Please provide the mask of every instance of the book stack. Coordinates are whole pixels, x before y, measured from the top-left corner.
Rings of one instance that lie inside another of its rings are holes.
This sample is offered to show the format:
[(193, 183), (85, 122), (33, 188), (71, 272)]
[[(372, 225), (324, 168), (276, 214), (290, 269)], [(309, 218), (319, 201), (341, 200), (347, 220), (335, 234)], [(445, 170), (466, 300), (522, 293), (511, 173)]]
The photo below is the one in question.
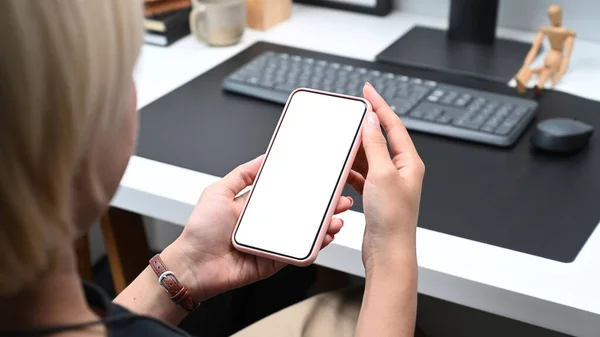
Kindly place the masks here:
[(145, 0), (145, 21), (144, 23), (146, 31), (145, 38), (145, 43), (162, 46), (168, 46), (185, 36), (190, 35), (189, 16), (191, 9), (191, 0)]

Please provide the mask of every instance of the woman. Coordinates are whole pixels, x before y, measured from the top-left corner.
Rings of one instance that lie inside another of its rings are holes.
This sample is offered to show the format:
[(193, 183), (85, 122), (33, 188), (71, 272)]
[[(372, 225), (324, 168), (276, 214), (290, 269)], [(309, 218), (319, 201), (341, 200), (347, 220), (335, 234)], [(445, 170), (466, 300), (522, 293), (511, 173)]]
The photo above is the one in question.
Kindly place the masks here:
[[(174, 327), (189, 311), (176, 304), (158, 284), (156, 275), (149, 267), (111, 303), (92, 285), (83, 285), (77, 274), (73, 241), (88, 230), (93, 221), (105, 210), (118, 185), (135, 145), (137, 120), (134, 84), (131, 76), (140, 47), (143, 30), (139, 1), (115, 1), (6, 0), (0, 2), (0, 41), (2, 48), (0, 67), (0, 136), (0, 274), (0, 335), (113, 336), (177, 336), (185, 334)], [(351, 325), (357, 336), (413, 336), (416, 301), (416, 272), (415, 234), (424, 167), (402, 123), (370, 85), (365, 85), (364, 95), (373, 105), (375, 113), (369, 113), (362, 138), (364, 150), (357, 159), (348, 181), (363, 196), (366, 225), (362, 254), (366, 272), (366, 284), (359, 318), (353, 316)], [(282, 264), (240, 253), (231, 247), (230, 234), (246, 197), (235, 196), (253, 182), (262, 161), (260, 157), (237, 168), (203, 192), (181, 236), (160, 254), (167, 268), (175, 273), (196, 304), (217, 294), (270, 276), (282, 268)], [(240, 336), (264, 335), (265, 325), (285, 314), (287, 309), (241, 332)], [(324, 244), (329, 244), (342, 226), (342, 220), (334, 219)], [(353, 200), (342, 197), (336, 209), (338, 213), (349, 209)], [(308, 329), (318, 336), (323, 322), (297, 318), (314, 325)], [(274, 332), (278, 335), (301, 333), (289, 331), (290, 325)], [(393, 158), (389, 153), (380, 125), (386, 130)]]

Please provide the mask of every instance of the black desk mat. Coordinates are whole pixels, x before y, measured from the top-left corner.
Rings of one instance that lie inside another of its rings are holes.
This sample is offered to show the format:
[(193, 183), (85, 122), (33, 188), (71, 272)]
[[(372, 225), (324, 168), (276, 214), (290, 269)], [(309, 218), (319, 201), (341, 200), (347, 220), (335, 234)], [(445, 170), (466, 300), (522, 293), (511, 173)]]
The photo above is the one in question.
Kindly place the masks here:
[[(600, 135), (594, 135), (589, 146), (579, 153), (568, 156), (549, 155), (532, 149), (528, 141), (532, 126), (513, 148), (503, 149), (415, 132), (410, 133), (427, 167), (423, 192), (419, 226), (432, 230), (564, 262), (572, 262), (600, 220)], [(449, 83), (514, 95), (514, 90), (502, 84), (405, 67), (366, 62), (260, 42), (142, 109), (139, 142), (137, 155), (221, 177), (239, 164), (251, 159), (265, 151), (283, 106), (223, 92), (220, 85), (224, 77), (265, 50), (281, 51), (368, 67)], [(600, 103), (555, 91), (546, 91), (541, 99), (538, 120), (556, 116), (569, 116), (592, 124), (600, 133)], [(348, 187), (345, 192), (357, 199), (353, 210), (362, 211), (362, 202)]]

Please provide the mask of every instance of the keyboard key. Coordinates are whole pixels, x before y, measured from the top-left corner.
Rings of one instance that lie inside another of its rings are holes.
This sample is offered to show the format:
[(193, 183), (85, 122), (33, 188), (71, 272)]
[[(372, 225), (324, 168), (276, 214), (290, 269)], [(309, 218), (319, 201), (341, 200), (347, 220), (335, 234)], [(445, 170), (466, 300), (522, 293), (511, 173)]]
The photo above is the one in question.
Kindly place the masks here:
[(460, 98), (458, 99), (454, 102), (454, 105), (461, 108), (465, 107), (468, 102), (469, 101), (464, 100)]
[(458, 97), (458, 93), (454, 92), (448, 92), (441, 100), (442, 103), (447, 104), (452, 104), (454, 100)]
[(483, 105), (487, 102), (485, 98), (481, 97), (477, 97), (474, 101), (474, 103), (478, 104), (479, 105)]
[(443, 112), (444, 111), (440, 108), (434, 108), (426, 112), (424, 117), (426, 120), (435, 121)]
[(519, 119), (523, 117), (527, 112), (527, 109), (523, 107), (519, 106), (512, 112), (511, 116), (515, 116), (514, 117)]
[(507, 123), (515, 125), (519, 122), (521, 118), (517, 116), (513, 115), (510, 115), (505, 119), (503, 123)]
[(425, 115), (425, 113), (421, 110), (415, 110), (410, 113), (410, 116), (414, 118), (418, 118), (420, 119), (424, 117)]
[(350, 90), (346, 89), (346, 94), (352, 96), (361, 97), (362, 95), (362, 91), (358, 90)]
[(501, 127), (507, 127), (511, 129), (516, 126), (516, 125), (518, 122), (518, 120), (512, 119), (506, 119), (501, 125)]
[(428, 81), (424, 81), (424, 84), (430, 87), (434, 87), (437, 86), (437, 82), (433, 81), (426, 80)]
[(324, 84), (334, 85), (332, 84), (335, 82), (335, 78), (327, 77), (322, 80)]
[(460, 127), (469, 129), (476, 130), (480, 128), (482, 123), (479, 123), (474, 121), (468, 120), (464, 118), (460, 118), (460, 119), (454, 121), (453, 124), (454, 125)]
[(409, 78), (406, 76), (398, 76), (396, 77), (397, 81), (402, 82), (408, 82)]
[(431, 88), (423, 86), (415, 86), (414, 88), (413, 86), (412, 92), (415, 94), (422, 94), (429, 93), (431, 89)]
[(357, 70), (359, 73), (360, 74), (365, 74), (367, 73), (367, 69), (363, 68), (357, 68)]
[(493, 111), (489, 110), (485, 110), (485, 109), (480, 112), (481, 115), (487, 117), (485, 118), (489, 118), (491, 115), (492, 117)]
[(502, 125), (496, 129), (495, 132), (496, 134), (503, 135), (507, 135), (512, 129), (512, 127), (504, 126), (506, 125)]
[(453, 98), (452, 100), (451, 96), (446, 96), (441, 99), (441, 103), (448, 104), (452, 104)]
[(305, 58), (303, 59), (304, 63), (309, 64), (314, 64), (314, 59), (312, 58)]
[(495, 127), (493, 127), (489, 125), (485, 124), (480, 130), (484, 132), (493, 133), (494, 133)]
[(502, 107), (507, 109), (509, 112), (513, 112), (511, 111), (516, 107), (512, 104), (508, 103), (504, 104)]
[(298, 87), (308, 87), (310, 83), (311, 82), (307, 79), (308, 80), (300, 80), (298, 83)]
[(441, 124), (448, 124), (452, 121), (452, 117), (451, 116), (447, 114), (444, 114), (440, 116), (436, 119), (436, 123), (437, 122)]
[(344, 67), (343, 65), (343, 70), (350, 72), (352, 72), (354, 69), (354, 67), (350, 65), (345, 65)]
[(394, 111), (399, 115), (405, 115), (409, 112), (412, 107), (407, 105), (403, 106), (401, 106), (396, 108)]
[(473, 118), (470, 120), (477, 124), (481, 125), (486, 121), (487, 117), (483, 115), (479, 114), (480, 115), (477, 115)]
[(474, 118), (477, 114), (476, 112), (472, 111), (468, 111), (462, 115), (461, 118), (468, 120), (470, 120)]
[(423, 82), (423, 80), (419, 78), (412, 78), (410, 81), (411, 83), (416, 84), (422, 84)]
[(437, 118), (438, 117), (432, 114), (426, 114), (424, 117), (425, 120), (431, 121), (435, 121)]
[(435, 96), (439, 97), (440, 98), (445, 95), (445, 92), (442, 90), (438, 89), (434, 91), (433, 91), (432, 95)]
[(427, 100), (432, 102), (436, 102), (439, 101), (439, 96), (431, 95), (429, 96), (428, 96)]
[(500, 120), (496, 118), (490, 118), (492, 119), (488, 120), (484, 126), (492, 128), (494, 131), (497, 128), (500, 123)]
[(275, 88), (277, 90), (285, 92), (291, 92), (297, 88), (298, 87), (296, 84), (292, 83), (282, 83), (276, 85)]
[(379, 79), (377, 79), (371, 83), (378, 91), (382, 91), (386, 90), (388, 86), (386, 81), (382, 81)]
[(468, 94), (462, 94), (454, 103), (454, 105), (458, 107), (463, 108), (468, 104), (469, 104), (472, 98), (472, 96)]
[(327, 62), (323, 60), (319, 60), (318, 62), (317, 60), (317, 65), (322, 67), (326, 67), (328, 64)]
[(503, 107), (501, 107), (501, 108), (497, 110), (494, 116), (498, 117), (499, 119), (503, 119), (507, 117), (509, 115), (509, 111)]
[(496, 110), (496, 106), (489, 104), (488, 104), (483, 108), (483, 112), (487, 114), (491, 114), (495, 112)]
[(424, 98), (425, 95), (426, 97), (427, 92), (422, 92), (416, 91), (418, 92), (413, 92), (409, 97), (410, 99), (415, 101), (416, 102), (417, 102)]
[(386, 73), (385, 72), (384, 77), (390, 80), (394, 79), (395, 75), (391, 73)]
[(400, 98), (404, 98), (409, 97), (410, 93), (411, 92), (407, 89), (409, 88), (399, 88), (397, 91), (395, 96)]
[(347, 80), (343, 79), (337, 79), (339, 80), (335, 81), (335, 86), (340, 87), (346, 87), (346, 86), (348, 82)]
[(392, 86), (388, 86), (383, 92), (382, 96), (387, 100), (393, 99), (395, 96), (397, 89), (397, 88)]
[(468, 105), (467, 110), (478, 111), (483, 110), (485, 104), (475, 100), (476, 101), (472, 101), (470, 105)]
[(272, 88), (275, 84), (276, 83), (273, 79), (269, 79), (267, 80), (263, 79), (257, 84), (260, 86), (266, 88)]

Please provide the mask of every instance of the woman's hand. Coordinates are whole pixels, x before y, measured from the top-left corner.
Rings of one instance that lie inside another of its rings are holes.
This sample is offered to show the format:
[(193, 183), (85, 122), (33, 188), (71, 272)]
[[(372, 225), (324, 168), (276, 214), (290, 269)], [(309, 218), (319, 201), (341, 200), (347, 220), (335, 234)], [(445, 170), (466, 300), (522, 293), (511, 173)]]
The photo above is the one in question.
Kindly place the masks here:
[[(400, 260), (415, 259), (416, 231), (422, 184), (425, 168), (403, 123), (371, 85), (366, 84), (363, 91), (364, 96), (372, 105), (374, 113), (370, 112), (362, 135), (362, 148), (357, 156), (347, 182), (363, 197), (364, 212), (366, 219), (366, 226), (362, 250), (363, 262), (368, 273), (374, 267), (395, 264)], [(388, 152), (388, 143), (381, 130), (380, 125), (385, 129), (392, 155)]]
[[(246, 187), (252, 185), (263, 160), (262, 156), (238, 167), (222, 179), (205, 189), (191, 215), (181, 236), (161, 253), (161, 257), (169, 268), (175, 272), (182, 284), (189, 288), (194, 298), (199, 302), (225, 291), (243, 286), (271, 276), (286, 264), (239, 252), (232, 246), (231, 237), (235, 225), (240, 215), (248, 194), (236, 197)], [(323, 244), (323, 248), (333, 241), (335, 235), (343, 227), (343, 220), (333, 217)], [(348, 210), (354, 201), (348, 197), (341, 197), (335, 211), (336, 214)]]

